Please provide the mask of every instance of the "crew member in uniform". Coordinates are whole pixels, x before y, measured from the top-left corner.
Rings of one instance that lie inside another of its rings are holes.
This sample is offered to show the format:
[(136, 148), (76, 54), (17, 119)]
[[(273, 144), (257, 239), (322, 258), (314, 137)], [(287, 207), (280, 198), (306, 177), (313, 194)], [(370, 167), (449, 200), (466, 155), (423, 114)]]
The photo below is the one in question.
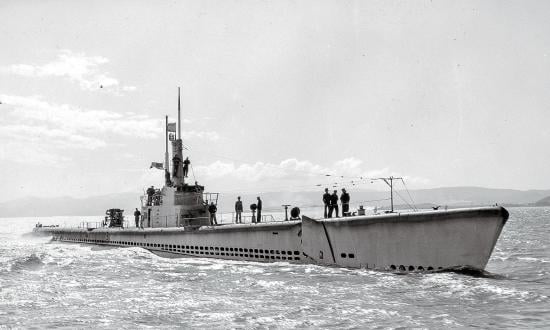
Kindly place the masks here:
[(152, 205), (153, 196), (155, 193), (155, 191), (154, 186), (152, 186), (146, 190), (148, 196), (147, 205), (150, 206)]
[(330, 194), (327, 187), (326, 189), (325, 187), (325, 192), (322, 199), (324, 204), (324, 218), (327, 218), (330, 205)]
[(171, 187), (172, 185), (171, 179), (170, 177), (170, 173), (167, 168), (166, 170), (165, 168), (165, 182), (166, 186)]
[(258, 200), (257, 205), (257, 222), (261, 222), (261, 217), (262, 205), (262, 201), (258, 195), (257, 200)]
[(187, 156), (186, 158), (183, 162), (184, 166), (183, 167), (183, 177), (188, 177), (188, 168), (190, 164), (190, 161)]
[(344, 216), (348, 215), (349, 211), (349, 207), (350, 197), (349, 193), (347, 193), (345, 188), (343, 188), (342, 191), (342, 193), (340, 197), (340, 200), (342, 204), (342, 216)]
[(329, 213), (328, 218), (332, 218), (333, 211), (335, 211), (335, 217), (338, 217), (339, 210), (338, 206), (338, 202), (339, 198), (337, 194), (337, 190), (334, 190), (332, 195), (331, 196), (330, 202)]
[(136, 228), (139, 228), (140, 226), (140, 219), (141, 213), (136, 207), (134, 214), (135, 220), (135, 224)]
[(242, 223), (242, 219), (241, 215), (243, 211), (243, 206), (240, 195), (238, 198), (238, 199), (235, 204), (236, 219), (235, 220), (236, 223)]
[(175, 177), (179, 177), (178, 168), (181, 161), (181, 159), (176, 153), (172, 159), (173, 168), (172, 175)]
[(213, 201), (211, 203), (208, 208), (208, 210), (210, 214), (210, 221), (211, 225), (217, 225), (217, 221), (216, 216), (217, 208)]

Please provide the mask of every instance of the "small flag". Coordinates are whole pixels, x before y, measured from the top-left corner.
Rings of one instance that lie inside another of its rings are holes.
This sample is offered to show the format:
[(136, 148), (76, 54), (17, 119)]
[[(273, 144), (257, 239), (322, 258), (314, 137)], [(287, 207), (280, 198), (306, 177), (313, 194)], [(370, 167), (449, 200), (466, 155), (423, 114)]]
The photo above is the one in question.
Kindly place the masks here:
[(167, 131), (170, 132), (176, 132), (176, 123), (168, 123), (167, 126)]
[(152, 162), (150, 168), (163, 169), (163, 163)]

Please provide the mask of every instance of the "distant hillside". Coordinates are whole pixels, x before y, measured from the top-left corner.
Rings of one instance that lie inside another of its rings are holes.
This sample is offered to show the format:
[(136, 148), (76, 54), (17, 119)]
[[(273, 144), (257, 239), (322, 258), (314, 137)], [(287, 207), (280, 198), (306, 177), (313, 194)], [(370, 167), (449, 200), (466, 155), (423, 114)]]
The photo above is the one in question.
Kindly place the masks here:
[[(0, 217), (45, 216), (95, 215), (102, 216), (107, 208), (120, 208), (125, 210), (127, 215), (131, 215), (134, 208), (140, 206), (139, 192), (96, 196), (80, 199), (68, 197), (48, 198), (31, 197), (0, 203)], [(519, 205), (523, 204), (538, 205), (550, 205), (550, 190), (530, 190), (524, 191), (508, 189), (496, 189), (473, 187), (452, 187), (450, 188), (441, 188), (413, 190), (410, 193), (416, 205), (427, 207), (434, 205), (446, 205), (450, 207), (499, 204), (500, 205)], [(289, 204), (301, 207), (321, 207), (322, 190), (318, 192), (273, 192), (260, 194), (264, 204), (264, 212), (283, 210), (281, 204)], [(356, 191), (350, 190), (352, 205), (359, 205), (383, 207), (389, 206), (389, 191)], [(238, 194), (221, 194), (218, 209), (222, 212), (232, 212), (234, 203)], [(394, 196), (395, 205), (407, 205), (400, 196), (410, 202), (407, 191), (397, 191)], [(251, 203), (255, 203), (257, 194), (241, 194), (246, 211)]]
[(103, 215), (106, 209), (111, 208), (122, 208), (128, 212), (139, 206), (139, 193), (124, 193), (120, 194), (114, 194), (98, 196), (94, 196), (80, 199), (68, 197), (45, 198), (31, 197), (19, 199), (12, 201), (0, 203), (1, 217), (36, 216), (64, 216), (77, 215), (81, 216), (94, 215)]
[(447, 187), (440, 188), (417, 190), (411, 193), (416, 202), (421, 203), (456, 204), (462, 205), (475, 204), (525, 204), (532, 203), (546, 196), (550, 195), (550, 190), (528, 190), (498, 189), (475, 187)]
[[(446, 205), (450, 207), (492, 205), (496, 203), (500, 205), (524, 205), (531, 204), (550, 194), (550, 190), (529, 190), (525, 191), (508, 189), (497, 189), (474, 187), (446, 187), (439, 188), (416, 190), (411, 190), (410, 194), (415, 204), (424, 208), (436, 205)], [(301, 206), (321, 206), (322, 191), (318, 192), (305, 192), (267, 193), (261, 194), (265, 207), (281, 210), (281, 204), (289, 204)], [(385, 207), (389, 206), (389, 191), (350, 191), (352, 205), (359, 205)], [(410, 201), (407, 191), (397, 191), (394, 195), (394, 201), (395, 205), (407, 206)], [(228, 194), (221, 197), (222, 208), (231, 211), (233, 201), (236, 200), (237, 194)], [(256, 195), (242, 195), (245, 206), (256, 201)]]
[(541, 199), (536, 202), (535, 203), (536, 206), (550, 206), (550, 196), (549, 196), (547, 197), (546, 197), (542, 199)]

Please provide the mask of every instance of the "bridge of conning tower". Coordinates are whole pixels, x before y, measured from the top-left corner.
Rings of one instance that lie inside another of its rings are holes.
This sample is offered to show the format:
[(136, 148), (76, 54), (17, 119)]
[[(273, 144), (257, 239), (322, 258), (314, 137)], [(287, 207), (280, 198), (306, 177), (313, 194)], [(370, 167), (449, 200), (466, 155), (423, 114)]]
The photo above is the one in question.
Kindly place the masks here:
[(211, 203), (217, 204), (218, 193), (205, 193), (203, 186), (185, 184), (179, 187), (175, 187), (165, 186), (161, 189), (155, 189), (154, 193), (142, 196), (141, 199), (141, 215), (143, 227), (173, 227), (203, 225), (210, 225), (210, 215), (207, 207)]
[[(204, 193), (204, 186), (199, 185), (196, 181), (192, 184), (186, 183), (187, 178), (190, 165), (189, 159), (183, 155), (183, 145), (181, 137), (180, 104), (180, 93), (178, 87), (178, 116), (177, 129), (178, 133), (175, 139), (171, 134), (169, 139), (168, 133), (176, 131), (176, 125), (168, 123), (168, 116), (166, 116), (166, 149), (164, 169), (165, 173), (165, 186), (161, 189), (148, 188), (146, 195), (142, 196), (141, 220), (144, 227), (168, 227), (202, 225), (210, 225), (210, 221), (209, 204), (213, 203), (217, 205), (219, 193)], [(172, 163), (170, 167), (169, 161), (168, 141), (171, 140), (172, 152)]]

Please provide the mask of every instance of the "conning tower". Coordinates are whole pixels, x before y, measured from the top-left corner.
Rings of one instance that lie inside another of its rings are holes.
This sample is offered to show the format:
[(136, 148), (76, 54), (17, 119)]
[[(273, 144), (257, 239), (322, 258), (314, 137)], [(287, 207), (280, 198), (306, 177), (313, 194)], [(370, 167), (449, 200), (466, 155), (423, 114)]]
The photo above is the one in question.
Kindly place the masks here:
[(172, 167), (168, 162), (169, 158), (168, 151), (168, 121), (166, 121), (166, 151), (164, 168), (165, 174), (165, 184), (162, 189), (150, 190), (154, 187), (149, 188), (148, 194), (142, 197), (142, 214), (144, 227), (180, 227), (208, 225), (210, 224), (208, 209), (208, 203), (213, 202), (217, 205), (218, 193), (204, 193), (204, 186), (200, 185), (196, 182), (190, 185), (186, 181), (184, 170), (183, 142), (181, 136), (181, 113), (180, 90), (178, 86), (178, 108), (177, 137), (171, 142), (172, 148)]

